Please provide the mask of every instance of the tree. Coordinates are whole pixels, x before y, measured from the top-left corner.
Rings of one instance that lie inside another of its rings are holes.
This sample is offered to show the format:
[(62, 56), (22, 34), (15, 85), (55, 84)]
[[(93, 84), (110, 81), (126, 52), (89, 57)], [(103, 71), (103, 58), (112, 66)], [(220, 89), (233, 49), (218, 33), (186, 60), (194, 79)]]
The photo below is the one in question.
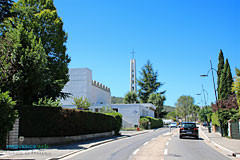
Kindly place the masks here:
[(224, 68), (222, 72), (220, 80), (219, 93), (219, 99), (223, 99), (224, 100), (228, 99), (228, 98), (232, 93), (232, 86), (233, 80), (231, 72), (230, 66), (228, 62), (228, 59), (226, 59), (226, 64), (225, 62)]
[(237, 103), (237, 99), (235, 95), (231, 95), (225, 100), (218, 100), (217, 104), (212, 104), (213, 111), (217, 113), (220, 124), (220, 126), (222, 130), (222, 136), (227, 136), (228, 130), (228, 120), (229, 120), (237, 114), (239, 108)]
[[(152, 93), (156, 93), (156, 92), (163, 84), (159, 82), (157, 82), (158, 72), (155, 72), (152, 66), (152, 65), (148, 59), (147, 63), (142, 69), (140, 73), (141, 76), (138, 81), (137, 81), (140, 88), (138, 91), (139, 91), (140, 102), (141, 101), (143, 103), (147, 103), (149, 97)], [(162, 92), (161, 93), (161, 94), (165, 92), (166, 91)]]
[(217, 74), (218, 76), (217, 84), (218, 86), (217, 92), (218, 90), (218, 97), (220, 97), (220, 90), (219, 92), (220, 83), (221, 75), (224, 68), (224, 58), (222, 50), (220, 49), (218, 60), (219, 59)]
[(0, 23), (6, 18), (12, 16), (12, 12), (11, 14), (10, 10), (12, 8), (13, 4), (13, 0), (0, 0)]
[(91, 104), (86, 97), (82, 97), (78, 98), (76, 97), (75, 96), (73, 105), (76, 105), (77, 109), (84, 110), (88, 110), (88, 108), (89, 108)]
[(240, 106), (240, 70), (236, 68), (235, 71), (236, 71), (236, 75), (235, 80), (232, 87), (232, 92), (234, 92), (237, 98), (238, 106)]
[(155, 113), (157, 118), (163, 117), (163, 106), (164, 102), (166, 99), (166, 97), (165, 96), (160, 94), (160, 93), (153, 93), (149, 96), (148, 103), (151, 103), (156, 106), (156, 108)]
[[(3, 27), (1, 27), (1, 33), (11, 32), (12, 28), (16, 28), (20, 25), (22, 25), (25, 31), (34, 35), (31, 36), (37, 41), (40, 47), (41, 44), (46, 56), (47, 61), (45, 69), (43, 74), (45, 77), (45, 81), (42, 87), (41, 92), (38, 92), (38, 97), (27, 101), (36, 101), (40, 98), (46, 97), (54, 100), (60, 97), (66, 97), (66, 94), (61, 92), (65, 84), (69, 81), (68, 70), (68, 64), (70, 61), (70, 59), (66, 53), (66, 48), (65, 44), (67, 39), (67, 35), (63, 29), (63, 23), (61, 19), (58, 15), (55, 7), (52, 0), (30, 0), (20, 0), (12, 6), (13, 13), (15, 10), (18, 16), (10, 17), (9, 16), (8, 20), (3, 22)], [(19, 50), (27, 48), (27, 46), (24, 38), (23, 37), (19, 43)], [(32, 90), (32, 86), (31, 81), (27, 81), (26, 86), (29, 86), (29, 88), (24, 90)], [(17, 72), (23, 72), (20, 67)], [(31, 70), (31, 66), (26, 69)], [(11, 94), (13, 93), (11, 90)], [(31, 77), (32, 75), (28, 76)]]
[(111, 104), (123, 104), (123, 99), (125, 98), (112, 96), (111, 99)]
[(169, 112), (166, 116), (167, 119), (173, 119), (171, 120), (176, 121), (176, 118), (177, 116), (175, 111), (171, 111), (173, 112)]
[(15, 120), (17, 117), (17, 113), (14, 109), (15, 103), (9, 95), (9, 93), (7, 92), (2, 93), (0, 89), (0, 149), (3, 149), (7, 146), (5, 145), (6, 141), (7, 134), (13, 127), (14, 122), (15, 124)]
[(9, 91), (10, 96), (20, 104), (31, 104), (39, 99), (41, 94), (43, 92), (46, 86), (45, 83), (48, 78), (48, 74), (45, 74), (47, 66), (47, 57), (44, 49), (40, 39), (35, 36), (32, 31), (29, 32), (25, 30), (24, 26), (21, 24), (14, 24), (17, 26), (14, 28), (10, 26), (8, 32), (5, 32), (0, 38), (0, 73), (1, 77), (0, 82), (0, 89), (5, 92), (5, 91)]
[(133, 91), (129, 92), (125, 95), (125, 96), (123, 100), (124, 103), (127, 104), (131, 104), (138, 103), (138, 101), (137, 97), (138, 97), (136, 93)]
[(176, 104), (175, 103), (176, 107), (176, 111), (177, 115), (181, 118), (185, 118), (185, 121), (188, 121), (188, 119), (190, 112), (191, 109), (189, 109), (193, 106), (194, 102), (194, 98), (190, 96), (186, 96), (182, 95), (184, 96), (179, 97)]
[(100, 108), (100, 113), (113, 113), (117, 111), (114, 111), (111, 107), (107, 106), (102, 106), (104, 107)]

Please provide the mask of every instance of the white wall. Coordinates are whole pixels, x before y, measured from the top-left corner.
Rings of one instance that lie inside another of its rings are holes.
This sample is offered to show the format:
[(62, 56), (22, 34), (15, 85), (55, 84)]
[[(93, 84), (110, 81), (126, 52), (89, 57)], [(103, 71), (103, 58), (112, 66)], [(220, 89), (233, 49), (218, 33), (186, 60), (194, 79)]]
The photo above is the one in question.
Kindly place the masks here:
[(90, 69), (86, 68), (77, 68), (75, 69), (69, 69), (69, 76), (70, 80), (65, 86), (62, 91), (66, 93), (71, 93), (72, 95), (68, 98), (64, 100), (62, 98), (61, 102), (63, 105), (63, 107), (72, 108), (73, 98), (76, 97), (86, 97), (92, 105), (105, 104), (110, 104), (111, 102), (111, 94), (110, 89), (101, 87), (100, 88), (100, 83), (96, 83), (99, 84), (99, 85), (93, 85), (92, 76), (92, 72)]

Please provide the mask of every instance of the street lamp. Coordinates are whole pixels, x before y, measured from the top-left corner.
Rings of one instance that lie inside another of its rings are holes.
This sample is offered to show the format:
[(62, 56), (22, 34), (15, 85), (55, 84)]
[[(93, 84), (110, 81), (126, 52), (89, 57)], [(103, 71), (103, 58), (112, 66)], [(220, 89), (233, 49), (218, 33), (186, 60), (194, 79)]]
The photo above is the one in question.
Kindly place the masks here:
[(211, 71), (212, 72), (212, 76), (214, 88), (215, 96), (216, 102), (217, 104), (217, 96), (216, 89), (214, 76), (213, 71), (217, 71), (216, 72), (218, 71), (212, 67), (212, 63), (210, 58), (210, 67), (211, 67), (207, 73), (206, 75), (200, 75), (200, 77), (208, 77), (209, 72)]

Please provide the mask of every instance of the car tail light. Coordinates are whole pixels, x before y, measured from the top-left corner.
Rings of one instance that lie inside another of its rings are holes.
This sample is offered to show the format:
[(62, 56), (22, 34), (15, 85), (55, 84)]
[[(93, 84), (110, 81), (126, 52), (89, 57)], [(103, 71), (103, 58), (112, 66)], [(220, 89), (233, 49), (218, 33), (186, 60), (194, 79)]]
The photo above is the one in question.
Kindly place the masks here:
[(180, 128), (180, 130), (184, 130), (184, 128)]
[(197, 129), (199, 128), (194, 128), (195, 131), (199, 130)]

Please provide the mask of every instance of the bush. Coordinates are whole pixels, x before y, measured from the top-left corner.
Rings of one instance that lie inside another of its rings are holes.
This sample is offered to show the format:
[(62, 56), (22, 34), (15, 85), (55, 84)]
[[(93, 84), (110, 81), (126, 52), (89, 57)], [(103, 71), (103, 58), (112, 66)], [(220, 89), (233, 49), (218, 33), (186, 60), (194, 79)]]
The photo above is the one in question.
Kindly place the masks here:
[(149, 120), (151, 123), (151, 129), (163, 127), (163, 123), (162, 119), (153, 118), (148, 116), (144, 118), (150, 119)]
[(218, 126), (219, 128), (220, 125), (217, 113), (215, 112), (214, 112), (211, 117), (212, 121), (212, 125)]
[(4, 149), (6, 145), (6, 138), (9, 131), (12, 130), (14, 124), (17, 117), (17, 113), (14, 109), (13, 106), (14, 108), (15, 103), (9, 95), (8, 92), (3, 93), (2, 94), (0, 90), (0, 149)]
[(60, 107), (56, 107), (26, 106), (18, 106), (17, 109), (19, 113), (20, 119), (20, 124), (19, 135), (27, 137), (50, 137), (71, 136), (98, 133), (106, 132), (110, 132), (116, 129), (115, 124), (117, 124), (116, 118), (112, 116), (107, 115), (100, 113), (95, 113), (88, 111), (80, 111), (76, 109), (63, 109)]
[(117, 112), (112, 112), (114, 113), (106, 113), (106, 115), (109, 115), (114, 117), (115, 119), (115, 123), (112, 124), (115, 126), (113, 126), (115, 133), (115, 134), (119, 134), (119, 132), (122, 126), (122, 115), (121, 114)]
[(141, 128), (148, 129), (148, 122), (151, 121), (147, 118), (143, 117), (141, 117), (139, 121), (140, 127)]

